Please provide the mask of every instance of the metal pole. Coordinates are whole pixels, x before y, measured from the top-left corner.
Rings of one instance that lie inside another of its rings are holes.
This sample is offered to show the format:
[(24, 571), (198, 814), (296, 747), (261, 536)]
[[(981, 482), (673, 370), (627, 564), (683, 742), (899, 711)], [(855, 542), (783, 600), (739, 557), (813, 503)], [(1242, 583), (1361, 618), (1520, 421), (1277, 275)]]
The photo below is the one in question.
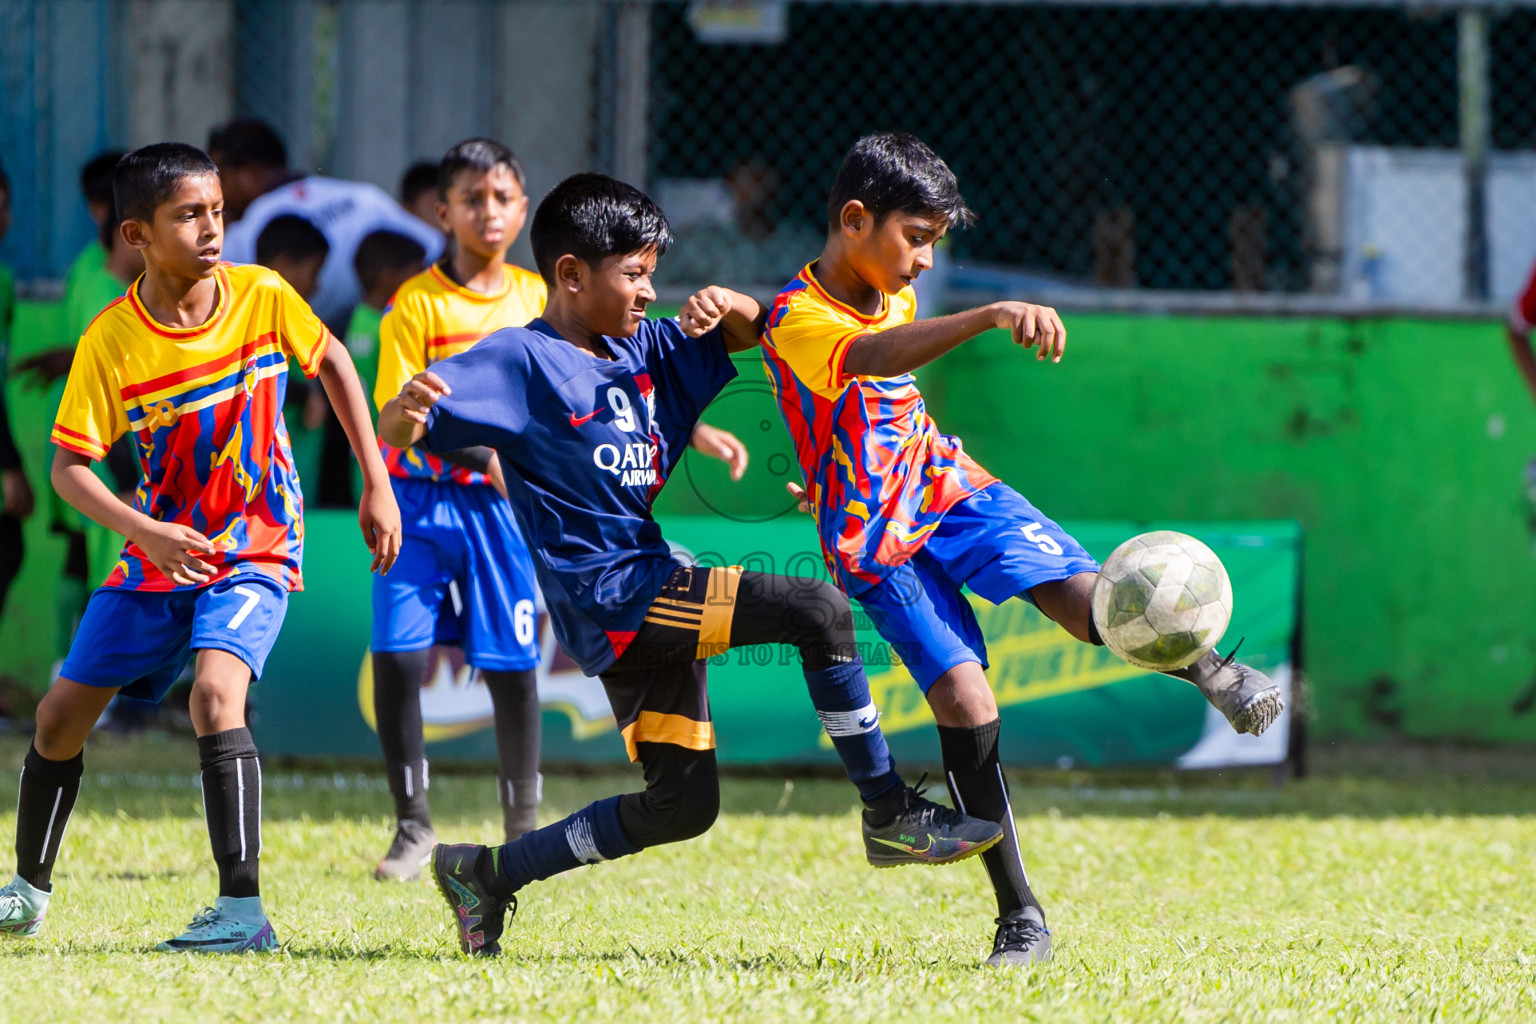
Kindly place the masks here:
[(1488, 296), (1489, 264), (1487, 230), (1486, 185), (1489, 142), (1489, 75), (1487, 14), (1483, 8), (1463, 7), (1458, 12), (1458, 76), (1460, 100), (1460, 140), (1467, 186), (1467, 209), (1464, 296), (1470, 300), (1482, 299)]
[(618, 7), (615, 20), (615, 99), (613, 130), (613, 159), (615, 176), (642, 189), (646, 187), (647, 163), (648, 105), (651, 5), (643, 2), (623, 2)]

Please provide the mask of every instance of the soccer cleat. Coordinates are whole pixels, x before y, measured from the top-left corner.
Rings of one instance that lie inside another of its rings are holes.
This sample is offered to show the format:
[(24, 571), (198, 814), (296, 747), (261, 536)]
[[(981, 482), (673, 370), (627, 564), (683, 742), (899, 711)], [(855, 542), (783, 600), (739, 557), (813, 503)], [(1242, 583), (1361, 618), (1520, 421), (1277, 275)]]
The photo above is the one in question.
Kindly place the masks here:
[(1260, 735), (1279, 717), (1285, 706), (1280, 687), (1261, 672), (1234, 661), (1235, 653), (1222, 661), (1212, 652), (1189, 670), (1196, 685), (1211, 704), (1224, 714), (1237, 732)]
[(949, 864), (983, 852), (1002, 840), (1003, 830), (1000, 824), (975, 818), (924, 797), (922, 789), (907, 787), (904, 792), (905, 808), (887, 823), (877, 827), (870, 823), (867, 809), (862, 824), (867, 861), (877, 867), (890, 867), (905, 864)]
[(40, 931), (52, 892), (38, 890), (17, 874), (9, 884), (0, 889), (0, 933), (17, 938), (32, 938)]
[(475, 864), (485, 847), (467, 844), (455, 845), (438, 844), (432, 854), (432, 869), (437, 886), (453, 911), (461, 951), (470, 956), (494, 956), (500, 953), (499, 939), (504, 929), (506, 916), (509, 911), (515, 916), (517, 901), (515, 895), (503, 899), (488, 892), (475, 874)]
[(1004, 918), (997, 919), (998, 929), (995, 936), (993, 953), (984, 961), (988, 967), (1013, 967), (1046, 962), (1050, 959), (1052, 942), (1050, 930), (1045, 926), (1041, 912), (1036, 907), (1027, 907)]
[(219, 896), (212, 907), (206, 907), (196, 915), (185, 932), (156, 946), (156, 951), (187, 953), (237, 953), (274, 951), (278, 945), (273, 928), (260, 906), (259, 897), (235, 898)]
[(412, 820), (403, 820), (397, 823), (396, 833), (388, 851), (375, 869), (375, 879), (383, 881), (412, 881), (418, 878), (422, 869), (431, 858), (432, 850), (437, 840), (431, 827)]

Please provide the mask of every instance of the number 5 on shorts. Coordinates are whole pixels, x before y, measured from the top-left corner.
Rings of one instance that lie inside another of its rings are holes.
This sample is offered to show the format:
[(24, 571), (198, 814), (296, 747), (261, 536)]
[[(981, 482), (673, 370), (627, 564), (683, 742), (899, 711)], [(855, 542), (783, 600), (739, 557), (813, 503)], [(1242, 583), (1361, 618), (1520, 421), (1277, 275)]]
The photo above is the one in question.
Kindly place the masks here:
[(1059, 556), (1063, 554), (1063, 549), (1057, 541), (1049, 536), (1041, 533), (1042, 525), (1037, 521), (1025, 525), (1022, 530), (1027, 539), (1034, 543), (1042, 552), (1054, 556)]
[(229, 621), (226, 628), (233, 630), (237, 630), (247, 617), (258, 602), (261, 596), (259, 591), (243, 586), (232, 587), (232, 592), (245, 598), (244, 603)]

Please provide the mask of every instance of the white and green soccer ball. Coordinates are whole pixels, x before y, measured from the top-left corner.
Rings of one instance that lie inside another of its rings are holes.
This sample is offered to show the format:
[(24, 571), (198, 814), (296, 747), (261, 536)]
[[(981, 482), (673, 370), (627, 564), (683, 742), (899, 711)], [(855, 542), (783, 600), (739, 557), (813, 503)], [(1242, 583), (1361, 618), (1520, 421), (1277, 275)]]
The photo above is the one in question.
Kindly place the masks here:
[(1215, 553), (1198, 539), (1175, 531), (1161, 530), (1138, 535), (1122, 543), (1105, 562), (1092, 591), (1092, 615), (1102, 637), (1112, 652), (1136, 667), (1163, 672), (1190, 666), (1216, 646), (1228, 627), (1234, 602), (1229, 576)]

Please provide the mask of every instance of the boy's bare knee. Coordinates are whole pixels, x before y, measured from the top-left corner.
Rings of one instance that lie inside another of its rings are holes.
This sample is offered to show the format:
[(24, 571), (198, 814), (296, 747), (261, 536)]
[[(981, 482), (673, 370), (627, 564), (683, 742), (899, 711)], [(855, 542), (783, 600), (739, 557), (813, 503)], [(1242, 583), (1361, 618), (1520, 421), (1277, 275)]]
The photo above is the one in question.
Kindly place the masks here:
[(1092, 625), (1092, 590), (1099, 573), (1083, 572), (1064, 579), (1047, 582), (1030, 589), (1029, 594), (1040, 611), (1059, 625), (1077, 640), (1088, 643), (1095, 643), (1095, 632)]
[(979, 663), (968, 662), (946, 671), (928, 690), (927, 698), (938, 724), (947, 727), (972, 727), (988, 723), (1000, 717), (995, 698)]

